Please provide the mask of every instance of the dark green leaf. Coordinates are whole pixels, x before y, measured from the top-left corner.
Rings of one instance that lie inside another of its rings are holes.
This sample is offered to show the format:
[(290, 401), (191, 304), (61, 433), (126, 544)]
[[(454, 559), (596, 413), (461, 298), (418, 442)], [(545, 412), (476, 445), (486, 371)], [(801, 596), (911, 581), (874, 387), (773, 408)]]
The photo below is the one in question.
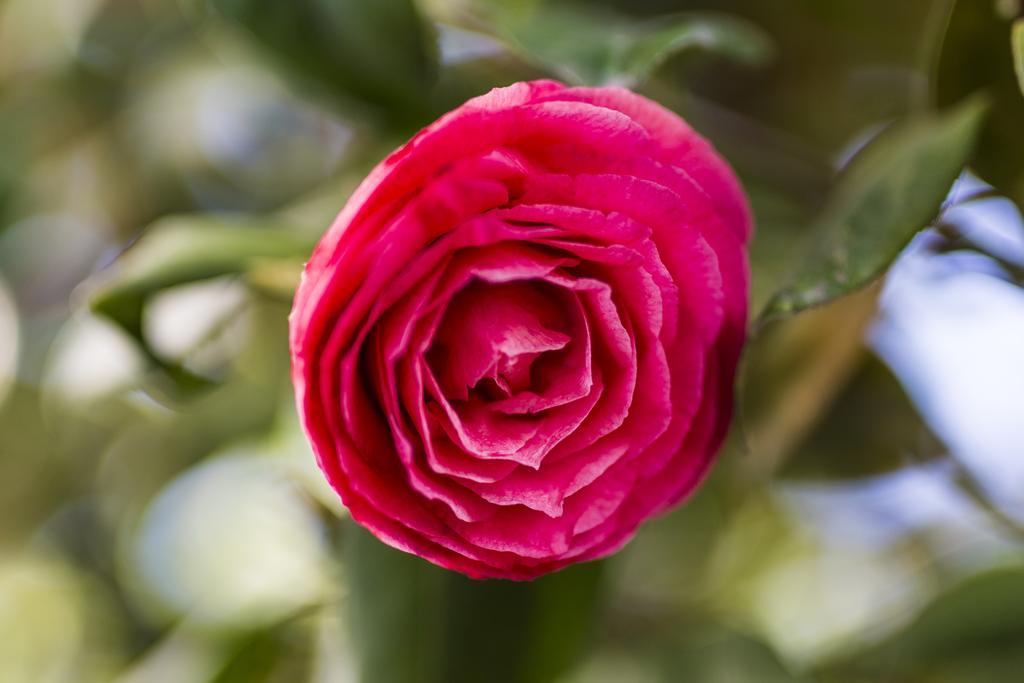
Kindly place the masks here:
[(873, 140), (853, 159), (839, 180), (813, 228), (818, 243), (815, 251), (796, 276), (793, 284), (775, 295), (762, 315), (765, 320), (797, 312), (829, 301), (857, 289), (882, 274), (912, 237), (936, 218), (949, 191), (970, 156), (986, 107), (981, 99), (970, 99), (953, 110), (944, 114), (914, 116), (896, 123)]
[(691, 610), (684, 617), (638, 623), (627, 615), (615, 625), (616, 637), (596, 648), (589, 659), (575, 675), (570, 675), (566, 680), (572, 683), (590, 683), (594, 681), (649, 681), (661, 683), (693, 682), (698, 683), (796, 683), (804, 679), (790, 672), (773, 649), (748, 634), (744, 634), (706, 614)]
[(688, 50), (704, 50), (747, 64), (760, 65), (772, 56), (772, 44), (766, 34), (749, 22), (729, 15), (710, 13), (689, 13), (663, 17), (650, 21), (639, 21), (581, 7), (561, 6), (541, 9), (520, 20), (507, 22), (499, 32), (525, 57), (551, 70), (566, 81), (593, 85), (612, 84), (635, 86), (643, 82), (662, 64), (673, 55)]
[(815, 308), (802, 315), (778, 320), (760, 330), (745, 351), (739, 384), (739, 417), (743, 442), (750, 455), (737, 463), (744, 477), (762, 482), (779, 469), (805, 439), (859, 366), (865, 352), (863, 345), (865, 331), (875, 315), (878, 287), (870, 286), (826, 306)]
[(312, 672), (314, 659), (312, 626), (301, 619), (291, 618), (283, 622), (249, 635), (241, 641), (222, 668), (208, 683), (289, 683), (308, 680)]
[(923, 421), (896, 378), (876, 356), (865, 354), (859, 368), (832, 403), (827, 412), (789, 458), (781, 472), (782, 476), (820, 478), (872, 476), (892, 471), (908, 464), (945, 455), (946, 449)]
[(983, 0), (962, 0), (956, 3), (944, 42), (936, 79), (936, 93), (939, 106), (948, 106), (982, 89), (991, 100), (991, 111), (980, 133), (976, 150), (971, 162), (972, 170), (1024, 208), (1024, 147), (1024, 97), (1014, 68), (1015, 60), (1011, 43), (1011, 17), (1000, 8), (1008, 3)]
[(357, 526), (346, 528), (346, 564), (349, 592), (347, 611), (364, 681), (396, 683), (543, 683), (556, 680), (576, 661), (589, 637), (600, 592), (602, 563), (581, 564), (528, 583), (493, 580), (477, 582), (386, 546)]
[(619, 79), (631, 84), (642, 82), (661, 64), (673, 55), (685, 50), (696, 49), (722, 55), (738, 62), (755, 66), (765, 64), (772, 55), (773, 46), (766, 34), (752, 24), (736, 17), (709, 14), (665, 19), (642, 25), (636, 36), (613, 65)]
[(438, 56), (433, 28), (423, 20), (413, 0), (292, 0), (288, 2), (262, 2), (258, 0), (209, 0), (222, 16), (244, 27), (286, 68), (348, 102), (370, 107), (367, 114), (392, 118), (394, 124), (419, 123), (429, 114), (428, 92), (436, 75)]

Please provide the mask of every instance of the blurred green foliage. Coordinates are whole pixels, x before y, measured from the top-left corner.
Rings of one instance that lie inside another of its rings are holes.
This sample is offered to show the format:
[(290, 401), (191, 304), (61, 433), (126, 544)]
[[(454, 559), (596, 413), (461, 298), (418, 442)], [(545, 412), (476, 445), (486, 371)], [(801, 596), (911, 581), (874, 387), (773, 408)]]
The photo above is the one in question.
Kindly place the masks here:
[(428, 97), (437, 72), (437, 47), (433, 28), (422, 18), (413, 0), (308, 0), (272, 5), (254, 0), (212, 0), (210, 4), (228, 20), (245, 28), (276, 59), (298, 77), (311, 80), (327, 94), (373, 108), (365, 114), (392, 125), (418, 124), (433, 114)]
[(584, 12), (577, 7), (555, 6), (542, 12), (516, 13), (492, 18), (490, 24), (497, 35), (503, 37), (517, 54), (547, 70), (566, 82), (593, 85), (620, 85), (633, 88), (646, 80), (650, 73), (675, 54), (691, 50), (709, 51), (749, 65), (763, 64), (771, 58), (772, 42), (755, 25), (732, 16), (709, 13), (687, 13), (638, 21), (628, 17), (597, 9)]
[(955, 102), (967, 94), (983, 90), (994, 100), (994, 106), (981, 135), (972, 166), (984, 179), (997, 187), (1020, 206), (1024, 206), (1024, 172), (1019, 161), (1024, 152), (1020, 129), (1024, 116), (1024, 103), (1016, 76), (1010, 33), (1016, 3), (957, 2), (949, 22), (949, 29), (943, 42), (935, 88), (939, 104)]
[[(0, 681), (499, 681), (1015, 682), (1024, 668), (1021, 535), (983, 491), (969, 490), (962, 525), (929, 521), (874, 544), (817, 529), (815, 516), (792, 502), (820, 485), (837, 501), (848, 488), (929, 467), (957, 466), (889, 371), (862, 343), (875, 314), (879, 276), (916, 232), (935, 221), (964, 161), (999, 193), (1024, 206), (1024, 101), (1020, 86), (1020, 3), (983, 0), (720, 0), (296, 0), (8, 0), (0, 5), (0, 482)], [(752, 197), (758, 226), (752, 253), (754, 307), (772, 313), (747, 349), (738, 426), (709, 483), (681, 509), (653, 522), (619, 555), (525, 584), (474, 582), (383, 546), (352, 524), (317, 471), (291, 406), (286, 334), (288, 302), (302, 260), (364, 172), (410, 133), (473, 94), (534, 76), (631, 85), (681, 113), (732, 161)], [(872, 530), (890, 534), (894, 520), (880, 519)]]

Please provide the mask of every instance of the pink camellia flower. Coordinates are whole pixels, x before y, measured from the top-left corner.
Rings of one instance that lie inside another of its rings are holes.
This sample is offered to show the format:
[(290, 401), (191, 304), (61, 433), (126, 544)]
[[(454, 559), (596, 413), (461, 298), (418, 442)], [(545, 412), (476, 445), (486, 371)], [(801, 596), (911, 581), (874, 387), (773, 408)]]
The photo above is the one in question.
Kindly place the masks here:
[(568, 88), (551, 80), (513, 84), (469, 101), (424, 129), (370, 173), (322, 239), (306, 267), (290, 319), (293, 376), (300, 413), (319, 465), (355, 519), (388, 544), (469, 576), (526, 579), (614, 552), (630, 538), (643, 520), (679, 502), (699, 484), (728, 428), (736, 363), (744, 340), (748, 299), (746, 249), (752, 219), (740, 186), (726, 163), (677, 116), (647, 99), (620, 88)]

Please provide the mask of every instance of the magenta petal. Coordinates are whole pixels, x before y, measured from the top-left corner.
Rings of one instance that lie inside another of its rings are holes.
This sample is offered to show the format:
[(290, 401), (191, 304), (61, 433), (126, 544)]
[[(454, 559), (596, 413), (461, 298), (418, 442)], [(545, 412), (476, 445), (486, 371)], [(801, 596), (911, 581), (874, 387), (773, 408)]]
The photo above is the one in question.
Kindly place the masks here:
[(471, 100), (424, 129), (370, 172), (314, 250), (300, 284), (289, 321), (293, 379), (300, 415), (320, 468), (356, 519), (386, 543), (472, 577), (530, 579), (571, 563), (605, 556), (624, 545), (644, 520), (685, 498), (703, 478), (729, 427), (735, 370), (746, 333), (750, 210), (733, 173), (707, 142), (666, 108), (620, 88), (567, 88), (550, 80), (511, 85)]
[(613, 109), (624, 114), (643, 127), (656, 142), (661, 152), (660, 156), (685, 170), (696, 179), (711, 197), (718, 210), (739, 238), (745, 242), (752, 231), (752, 215), (739, 182), (730, 168), (706, 141), (676, 115), (658, 104), (625, 89), (612, 87), (598, 88), (579, 87), (559, 91), (552, 90), (543, 97), (560, 100), (582, 101)]
[(448, 396), (462, 400), (467, 400), (469, 390), (486, 377), (496, 378), (499, 373), (513, 375), (519, 384), (528, 379), (531, 362), (545, 352), (563, 350), (570, 342), (572, 337), (557, 328), (562, 326), (563, 313), (549, 293), (542, 292), (529, 283), (520, 282), (496, 286), (471, 286), (458, 293), (448, 305), (448, 310), (440, 324), (431, 355), (435, 357), (438, 379)]
[(577, 296), (565, 296), (566, 303), (563, 314), (572, 343), (561, 353), (547, 353), (537, 358), (531, 358), (526, 370), (528, 374), (526, 380), (534, 389), (523, 389), (517, 388), (506, 397), (491, 403), (491, 409), (508, 414), (535, 414), (548, 409), (559, 407), (588, 395), (594, 387), (592, 360), (591, 333), (584, 306)]

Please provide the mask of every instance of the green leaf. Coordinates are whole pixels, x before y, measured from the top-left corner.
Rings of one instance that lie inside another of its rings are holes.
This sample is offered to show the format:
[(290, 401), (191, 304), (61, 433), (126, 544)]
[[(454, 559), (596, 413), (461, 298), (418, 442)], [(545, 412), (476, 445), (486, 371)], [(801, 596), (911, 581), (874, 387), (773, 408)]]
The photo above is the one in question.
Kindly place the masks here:
[(766, 481), (786, 463), (829, 408), (863, 360), (865, 331), (875, 315), (878, 288), (871, 285), (830, 305), (810, 310), (803, 315), (782, 319), (764, 327), (746, 348), (739, 381), (739, 419), (743, 441), (750, 455), (737, 463), (742, 476), (751, 481)]
[[(859, 367), (828, 408), (825, 414), (788, 459), (780, 474), (785, 477), (810, 478), (846, 478), (872, 476), (891, 472), (909, 464), (943, 456), (948, 450), (927, 426), (893, 374), (876, 356), (865, 354)], [(864, 424), (871, 424), (871, 429), (865, 429)]]
[(435, 34), (431, 26), (423, 20), (413, 0), (291, 0), (287, 2), (265, 2), (258, 0), (208, 0), (222, 16), (244, 27), (283, 66), (302, 77), (321, 86), (348, 103), (362, 105), (374, 117), (388, 117), (398, 125), (421, 123), (430, 114), (428, 94), (437, 72), (438, 58)]
[(1014, 67), (1019, 87), (1023, 96), (1024, 94), (1024, 19), (1019, 19), (1012, 25), (1011, 34), (1012, 47), (1014, 58)]
[(141, 348), (153, 364), (167, 375), (176, 389), (193, 390), (208, 387), (209, 381), (158, 355), (145, 340), (143, 325), (146, 306), (152, 296), (171, 287), (225, 275), (251, 276), (253, 286), (280, 296), (291, 280), (289, 274), (299, 260), (307, 257), (314, 245), (314, 239), (297, 231), (278, 226), (234, 221), (207, 215), (184, 215), (162, 219), (154, 224), (110, 267), (85, 283), (89, 306), (96, 313), (110, 319), (138, 341)]
[(960, 0), (955, 5), (943, 45), (935, 86), (936, 100), (939, 106), (949, 106), (976, 92), (984, 90), (991, 103), (990, 113), (981, 131), (971, 165), (973, 171), (1024, 209), (1024, 141), (1024, 99), (1015, 67), (1020, 65), (1020, 27), (1013, 29), (1012, 17), (1004, 10), (1007, 3)]
[(154, 224), (109, 268), (86, 286), (90, 291), (90, 306), (96, 312), (107, 317), (136, 337), (141, 337), (143, 312), (148, 299), (157, 292), (178, 285), (230, 274), (241, 274), (269, 260), (305, 258), (312, 251), (313, 239), (298, 232), (280, 227), (239, 222), (206, 215), (185, 215), (162, 219)]
[(764, 65), (773, 55), (773, 46), (766, 34), (752, 24), (736, 17), (709, 14), (665, 19), (642, 25), (636, 36), (614, 63), (615, 75), (629, 84), (642, 82), (659, 66), (674, 54), (690, 49), (703, 50), (727, 57), (737, 62), (753, 66)]
[(583, 7), (562, 6), (539, 9), (523, 18), (506, 22), (496, 30), (524, 57), (550, 70), (566, 81), (594, 85), (614, 84), (635, 87), (649, 78), (657, 68), (674, 55), (687, 50), (701, 50), (720, 55), (745, 64), (760, 65), (772, 58), (773, 46), (766, 34), (753, 24), (737, 17), (709, 12), (676, 14), (649, 21), (639, 21)]
[(309, 680), (313, 670), (314, 658), (313, 646), (315, 633), (307, 616), (299, 615), (247, 635), (238, 643), (224, 665), (207, 683), (280, 683)]
[(873, 140), (849, 163), (813, 227), (818, 246), (794, 279), (794, 283), (774, 296), (762, 315), (762, 320), (788, 315), (825, 303), (859, 288), (882, 274), (912, 237), (936, 218), (951, 187), (969, 158), (986, 109), (985, 101), (974, 97), (946, 114), (913, 116), (896, 123)]
[(595, 563), (581, 564), (527, 583), (492, 580), (478, 582), (386, 546), (352, 523), (345, 530), (345, 565), (349, 589), (346, 607), (364, 682), (413, 683), (543, 683), (556, 680), (577, 660), (589, 637), (600, 593), (603, 564)]
[(1019, 565), (985, 571), (966, 579), (940, 594), (905, 628), (890, 639), (867, 651), (857, 653), (848, 661), (838, 662), (833, 666), (851, 677), (839, 680), (903, 680), (905, 675), (913, 675), (914, 680), (987, 681), (994, 683), (1019, 681), (1021, 668), (1024, 664), (1024, 652), (1019, 645), (1024, 642), (1024, 570)]

